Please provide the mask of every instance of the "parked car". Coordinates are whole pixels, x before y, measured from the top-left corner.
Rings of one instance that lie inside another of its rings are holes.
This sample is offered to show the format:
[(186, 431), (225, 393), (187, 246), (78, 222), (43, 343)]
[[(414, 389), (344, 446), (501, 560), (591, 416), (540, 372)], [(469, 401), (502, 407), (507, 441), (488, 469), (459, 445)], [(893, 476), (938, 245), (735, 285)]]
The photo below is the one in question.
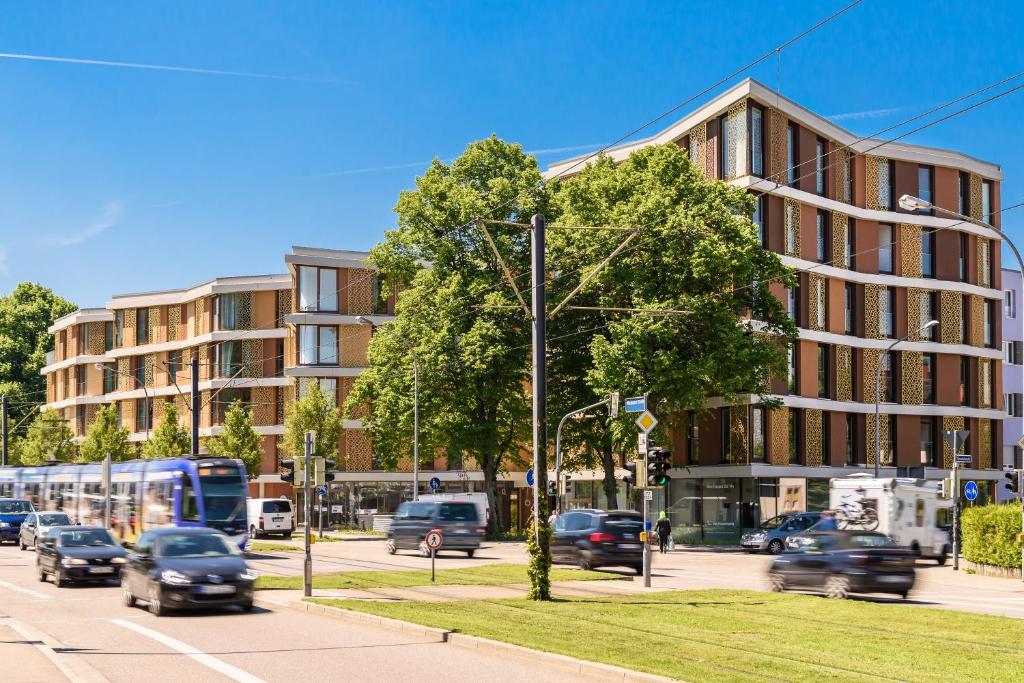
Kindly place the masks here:
[(20, 528), (28, 515), (34, 511), (32, 504), (29, 500), (6, 498), (0, 498), (0, 543), (9, 542), (18, 543)]
[(551, 546), (552, 562), (564, 564), (576, 564), (585, 569), (607, 566), (623, 566), (633, 569), (637, 575), (642, 574), (642, 544), (643, 518), (640, 513), (632, 511), (586, 509), (570, 511), (560, 515), (555, 519)]
[(785, 539), (788, 535), (801, 532), (813, 526), (820, 518), (820, 512), (798, 512), (787, 513), (773, 517), (761, 523), (758, 528), (744, 534), (741, 538), (741, 545), (745, 550), (753, 552), (766, 551), (772, 554), (777, 554), (785, 550)]
[(247, 514), (250, 540), (272, 534), (279, 534), (286, 538), (290, 538), (296, 527), (291, 500), (284, 498), (249, 498), (247, 504)]
[(104, 527), (76, 526), (52, 526), (39, 540), (37, 548), (37, 566), (39, 581), (45, 581), (51, 576), (58, 587), (63, 587), (69, 582), (120, 581), (121, 572), (126, 560), (126, 551)]
[(806, 532), (798, 550), (782, 554), (773, 561), (768, 576), (773, 591), (796, 589), (821, 591), (830, 598), (845, 598), (852, 593), (892, 593), (906, 598), (915, 581), (914, 554), (908, 549), (900, 547), (889, 537), (881, 533), (865, 531)]
[(431, 529), (441, 529), (443, 540), (441, 550), (463, 551), (471, 558), (480, 545), (486, 530), (474, 502), (452, 502), (416, 501), (403, 503), (397, 511), (387, 533), (387, 553), (394, 554), (400, 549), (418, 549), (421, 555), (429, 556), (430, 552), (425, 543), (425, 536)]
[(66, 513), (44, 512), (40, 513), (34, 512), (27, 516), (20, 528), (19, 535), (19, 548), (24, 551), (29, 547), (36, 548), (39, 539), (45, 536), (51, 527), (58, 526), (70, 526), (74, 524)]
[(165, 615), (170, 609), (238, 606), (246, 612), (253, 608), (253, 584), (259, 574), (248, 567), (237, 545), (223, 532), (203, 527), (156, 528), (143, 533), (136, 542), (133, 553), (129, 553), (122, 583), (123, 602), (131, 608), (139, 599), (146, 602), (150, 612), (156, 616)]

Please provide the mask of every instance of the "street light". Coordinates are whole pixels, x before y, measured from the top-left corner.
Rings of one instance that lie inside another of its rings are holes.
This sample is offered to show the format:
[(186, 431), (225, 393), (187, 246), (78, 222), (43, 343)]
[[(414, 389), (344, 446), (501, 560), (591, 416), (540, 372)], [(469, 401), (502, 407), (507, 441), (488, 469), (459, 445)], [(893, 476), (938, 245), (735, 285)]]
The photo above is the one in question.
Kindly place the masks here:
[[(910, 335), (908, 334), (892, 342), (878, 360), (876, 372), (875, 415), (875, 452), (874, 477), (879, 479), (879, 465), (881, 456), (880, 443), (880, 380), (883, 358), (888, 358), (891, 351), (898, 344), (908, 339)], [(932, 320), (917, 329), (915, 334), (918, 335), (925, 330), (938, 325), (938, 320)]]
[(95, 367), (101, 371), (110, 372), (114, 374), (129, 377), (135, 381), (137, 386), (142, 389), (145, 397), (145, 406), (146, 414), (145, 418), (146, 432), (146, 439), (149, 440), (150, 436), (150, 400), (144, 383), (139, 381), (137, 377), (129, 373), (122, 372), (113, 367), (108, 366), (102, 363), (95, 363)]
[(591, 418), (596, 416), (587, 414), (588, 410), (604, 405), (610, 405), (611, 397), (582, 408), (571, 411), (563, 416), (560, 421), (557, 428), (555, 445), (556, 451), (556, 482), (558, 486), (558, 492), (556, 498), (556, 503), (558, 515), (562, 513), (563, 496), (561, 492), (561, 471), (562, 467), (561, 438), (562, 429), (565, 423), (569, 418), (574, 417), (581, 419)]
[[(408, 344), (408, 349), (413, 363), (414, 373), (414, 416), (413, 453), (413, 501), (418, 500), (419, 464), (418, 447), (418, 436), (419, 432), (418, 421), (418, 401), (419, 369), (415, 351), (411, 342), (403, 335), (395, 333)], [(364, 316), (356, 316), (356, 320), (361, 323), (370, 325), (372, 329), (379, 327), (379, 324)]]

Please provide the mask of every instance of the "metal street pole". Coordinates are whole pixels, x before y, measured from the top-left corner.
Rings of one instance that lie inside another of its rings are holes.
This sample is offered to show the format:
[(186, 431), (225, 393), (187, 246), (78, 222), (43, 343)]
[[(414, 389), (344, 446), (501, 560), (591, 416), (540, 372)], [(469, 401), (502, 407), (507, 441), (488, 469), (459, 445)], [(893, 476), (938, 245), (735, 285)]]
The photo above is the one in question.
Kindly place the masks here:
[(106, 529), (111, 529), (111, 506), (112, 460), (109, 450), (105, 455), (103, 470), (104, 494), (104, 525)]
[(314, 431), (306, 431), (304, 437), (304, 480), (303, 484), (305, 515), (304, 540), (305, 553), (304, 560), (304, 571), (303, 592), (305, 597), (310, 597), (312, 593), (312, 570), (311, 547), (312, 501), (310, 485), (311, 481), (311, 463), (313, 455), (316, 435)]
[(959, 480), (959, 463), (955, 462), (959, 447), (956, 436), (954, 436), (954, 459), (952, 473), (952, 484), (953, 510), (952, 531), (953, 537), (952, 541), (953, 555), (953, 570), (958, 572), (959, 566), (959, 499), (960, 495)]
[(647, 481), (648, 473), (648, 453), (650, 446), (644, 451), (643, 466), (643, 473), (637, 472), (637, 483), (644, 482), (643, 494), (643, 534), (642, 557), (643, 583), (645, 588), (651, 588), (651, 565), (652, 559), (650, 546), (651, 538), (651, 531), (648, 530), (649, 509), (648, 490), (649, 482)]
[(413, 460), (413, 501), (418, 500), (419, 464), (419, 451), (418, 447), (419, 425), (419, 367), (414, 349), (410, 348), (410, 352), (412, 359), (414, 370), (414, 408), (413, 415), (414, 419)]
[(566, 421), (571, 417), (578, 414), (585, 413), (589, 410), (610, 403), (610, 399), (606, 399), (582, 408), (573, 410), (565, 414), (560, 420), (556, 430), (556, 439), (555, 443), (556, 457), (556, 481), (558, 485), (558, 493), (556, 498), (558, 515), (562, 513), (563, 502), (562, 481), (562, 476), (561, 431)]
[(8, 455), (8, 398), (5, 393), (0, 400), (0, 465), (7, 466), (9, 462)]
[(540, 491), (546, 497), (547, 477), (546, 438), (546, 297), (545, 280), (546, 276), (545, 255), (546, 220), (543, 214), (536, 214), (531, 218), (532, 306), (533, 323), (532, 334), (532, 352), (533, 368), (532, 381), (533, 403), (533, 461), (535, 482), (534, 491), (534, 522), (535, 540), (542, 555), (547, 554), (547, 545), (539, 530), (542, 516), (540, 508), (541, 498)]
[(199, 388), (199, 359), (197, 354), (193, 354), (191, 361), (191, 399), (191, 454), (194, 456), (199, 454), (199, 437), (200, 415), (201, 408)]

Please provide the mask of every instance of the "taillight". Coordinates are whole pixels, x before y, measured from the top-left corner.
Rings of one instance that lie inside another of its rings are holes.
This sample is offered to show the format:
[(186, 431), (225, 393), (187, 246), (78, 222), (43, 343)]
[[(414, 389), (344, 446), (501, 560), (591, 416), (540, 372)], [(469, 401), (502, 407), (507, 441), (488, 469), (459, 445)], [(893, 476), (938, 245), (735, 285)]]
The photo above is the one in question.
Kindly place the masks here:
[(478, 527), (477, 526), (476, 531), (479, 534), (483, 534), (486, 532), (486, 528), (484, 527)]
[(596, 532), (589, 535), (589, 540), (594, 543), (607, 543), (615, 541), (615, 537), (610, 534), (602, 532)]
[(260, 530), (264, 528), (264, 517), (260, 516), (258, 520)]

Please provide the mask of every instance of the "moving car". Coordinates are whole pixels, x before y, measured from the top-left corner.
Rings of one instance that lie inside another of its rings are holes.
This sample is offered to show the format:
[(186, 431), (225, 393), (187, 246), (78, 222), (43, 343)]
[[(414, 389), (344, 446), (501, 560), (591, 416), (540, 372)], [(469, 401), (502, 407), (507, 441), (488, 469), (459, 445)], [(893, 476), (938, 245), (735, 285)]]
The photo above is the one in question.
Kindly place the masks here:
[(291, 501), (286, 498), (252, 498), (247, 501), (247, 514), (250, 538), (259, 538), (266, 535), (279, 534), (286, 538), (291, 538), (296, 526)]
[(27, 516), (20, 528), (19, 535), (19, 548), (24, 551), (29, 547), (35, 548), (40, 537), (44, 537), (51, 527), (58, 526), (70, 526), (74, 524), (68, 515), (64, 513), (33, 512)]
[(579, 565), (583, 570), (606, 566), (625, 566), (634, 570), (637, 575), (642, 574), (642, 550), (641, 533), (643, 529), (643, 518), (640, 513), (632, 511), (586, 509), (569, 511), (560, 515), (555, 519), (551, 546), (552, 562)]
[(121, 571), (126, 561), (126, 552), (104, 527), (76, 526), (53, 526), (40, 538), (37, 548), (37, 565), (39, 581), (46, 581), (49, 575), (58, 587), (64, 587), (68, 582), (120, 580)]
[(808, 532), (802, 535), (804, 541), (797, 551), (783, 553), (772, 562), (768, 575), (772, 590), (777, 592), (792, 589), (820, 591), (833, 598), (845, 598), (852, 593), (892, 593), (906, 598), (915, 581), (914, 556), (910, 550), (900, 547), (889, 537), (881, 533), (866, 531), (831, 531), (827, 532)]
[(29, 500), (6, 498), (0, 498), (0, 543), (9, 541), (17, 544), (20, 532), (20, 527), (28, 515), (34, 511), (32, 504)]
[(213, 529), (198, 527), (156, 529), (142, 533), (129, 556), (122, 581), (123, 601), (128, 606), (134, 606), (137, 600), (145, 600), (151, 613), (157, 616), (165, 615), (169, 609), (235, 606), (247, 611), (253, 607), (253, 584), (258, 575), (254, 570), (249, 569), (236, 544), (224, 533)]
[(772, 554), (777, 554), (785, 550), (785, 540), (788, 535), (805, 531), (816, 523), (820, 518), (820, 512), (799, 512), (797, 513), (787, 513), (773, 517), (765, 521), (756, 529), (744, 534), (741, 539), (741, 545), (743, 549), (751, 552), (766, 551)]
[(464, 551), (471, 558), (480, 544), (486, 530), (479, 515), (477, 506), (471, 502), (450, 502), (416, 501), (404, 503), (399, 507), (387, 532), (387, 553), (393, 554), (400, 549), (418, 549), (421, 555), (429, 556), (430, 552), (425, 543), (425, 536), (431, 529), (440, 529), (443, 537), (443, 544), (440, 550)]

